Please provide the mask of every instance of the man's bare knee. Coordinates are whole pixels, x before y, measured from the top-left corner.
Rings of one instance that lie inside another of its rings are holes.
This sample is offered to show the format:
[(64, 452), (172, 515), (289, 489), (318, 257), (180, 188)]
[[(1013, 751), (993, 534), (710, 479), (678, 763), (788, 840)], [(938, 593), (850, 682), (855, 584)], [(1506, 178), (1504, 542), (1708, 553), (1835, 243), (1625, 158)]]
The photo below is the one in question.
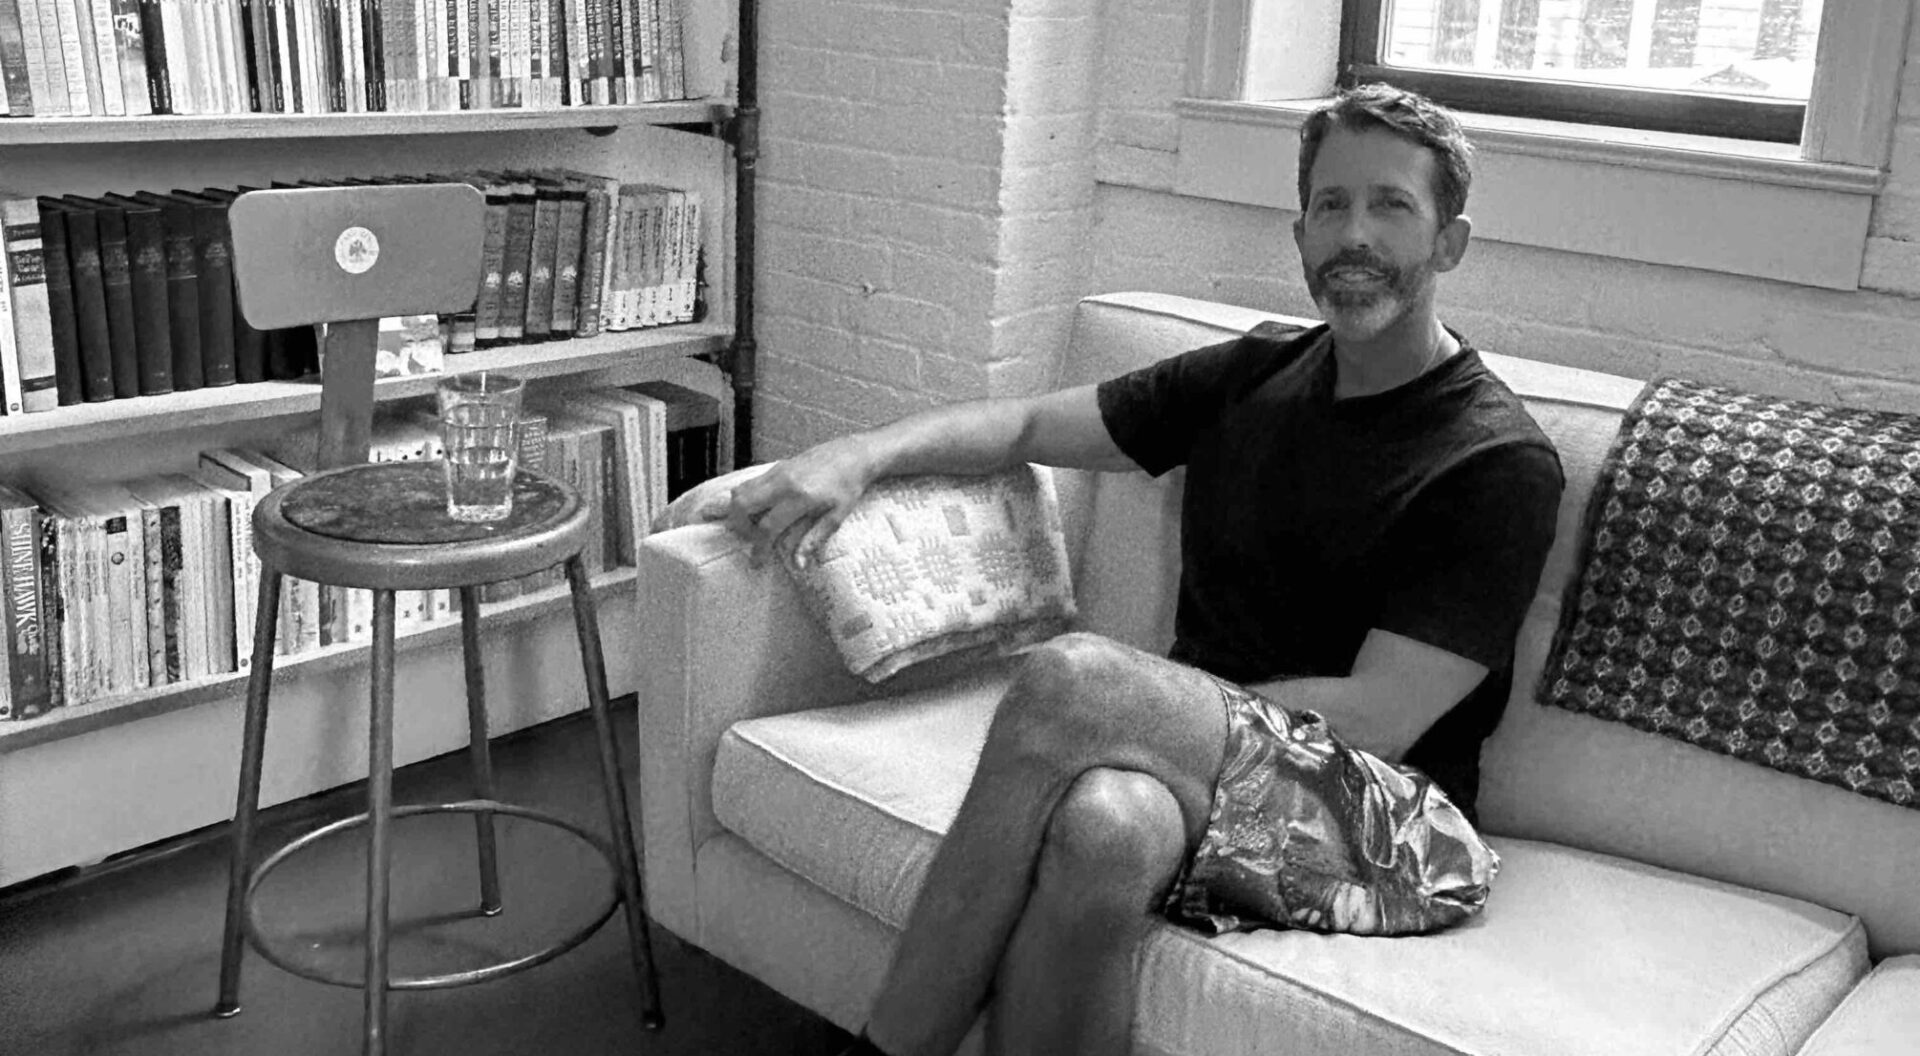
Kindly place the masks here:
[(1186, 847), (1184, 819), (1174, 794), (1156, 778), (1134, 771), (1098, 767), (1087, 770), (1075, 781), (1055, 809), (1048, 826), (1044, 851), (1049, 869), (1073, 878), (1083, 897), (1096, 886), (1134, 903), (1157, 891), (1177, 867)]

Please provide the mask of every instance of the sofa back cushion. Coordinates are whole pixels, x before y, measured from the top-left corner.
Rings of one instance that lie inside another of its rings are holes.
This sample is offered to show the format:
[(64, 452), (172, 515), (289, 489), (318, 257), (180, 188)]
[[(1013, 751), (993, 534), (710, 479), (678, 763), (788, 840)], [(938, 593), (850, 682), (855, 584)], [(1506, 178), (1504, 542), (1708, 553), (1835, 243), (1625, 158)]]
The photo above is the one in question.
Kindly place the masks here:
[[(1625, 410), (1643, 387), (1642, 381), (1481, 351), (1484, 360), (1522, 399), (1559, 451), (1566, 480), (1555, 540), (1517, 643), (1513, 692), (1504, 721), (1485, 747), (1479, 808), (1484, 827), (1496, 833), (1565, 843), (1798, 897), (1861, 916), (1876, 955), (1920, 950), (1920, 900), (1910, 896), (1920, 869), (1920, 813), (1710, 752), (1665, 737), (1535, 703), (1533, 694), (1559, 619), (1561, 595), (1577, 571), (1585, 508)], [(1156, 480), (1141, 474), (1057, 474), (1083, 627), (1158, 653), (1170, 646), (1178, 575), (1180, 470)], [(1312, 321), (1167, 295), (1120, 292), (1082, 300), (1062, 373), (1063, 387), (1096, 382), (1172, 354), (1235, 337), (1260, 321), (1277, 319), (1307, 327)]]

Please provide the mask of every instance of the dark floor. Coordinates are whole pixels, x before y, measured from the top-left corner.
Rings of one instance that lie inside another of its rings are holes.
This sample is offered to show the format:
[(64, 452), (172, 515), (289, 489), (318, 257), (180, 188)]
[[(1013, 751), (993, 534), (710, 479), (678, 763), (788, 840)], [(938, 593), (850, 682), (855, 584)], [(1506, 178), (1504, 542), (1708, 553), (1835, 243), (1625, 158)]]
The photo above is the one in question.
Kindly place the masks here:
[[(212, 1019), (226, 881), (226, 843), (210, 831), (86, 873), (0, 890), (0, 1055), (287, 1056), (357, 1053), (362, 1019), (362, 991), (311, 982), (282, 971), (249, 949), (243, 974), (241, 1015), (228, 1020)], [(641, 1029), (627, 934), (617, 915), (579, 947), (542, 966), (472, 987), (392, 994), (389, 1001), (389, 1053), (542, 1056), (835, 1053), (847, 1035), (760, 984), (656, 927), (653, 942), (667, 1023), (660, 1032)], [(491, 919), (477, 917), (472, 820), (468, 815), (426, 815), (397, 823), (393, 881), (394, 973), (439, 973), (524, 954), (591, 920), (611, 880), (597, 856), (562, 831), (507, 817), (498, 822), (505, 913)], [(359, 974), (364, 852), (358, 829), (297, 854), (263, 883), (258, 901), (263, 926), (286, 936), (284, 950), (346, 974)], [(495, 741), (498, 798), (548, 810), (604, 833), (591, 722), (579, 715)], [(464, 754), (403, 768), (396, 776), (396, 803), (466, 799)], [(271, 845), (362, 808), (357, 788), (267, 812)], [(630, 770), (634, 727), (631, 699), (616, 703), (615, 723)]]

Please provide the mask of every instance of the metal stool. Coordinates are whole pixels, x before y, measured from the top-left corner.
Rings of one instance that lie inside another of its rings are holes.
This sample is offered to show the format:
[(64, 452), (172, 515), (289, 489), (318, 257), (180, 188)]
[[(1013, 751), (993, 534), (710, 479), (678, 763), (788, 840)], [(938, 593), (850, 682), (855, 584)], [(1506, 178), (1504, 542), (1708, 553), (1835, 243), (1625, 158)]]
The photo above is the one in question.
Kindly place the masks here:
[[(447, 518), (441, 468), (435, 463), (368, 463), (377, 318), (390, 315), (464, 310), (475, 299), (482, 221), (479, 193), (458, 184), (255, 192), (237, 198), (230, 214), (243, 313), (259, 329), (321, 322), (324, 363), (319, 472), (273, 491), (253, 511), (254, 545), (262, 566), (245, 719), (216, 1016), (236, 1015), (243, 939), (274, 964), (308, 979), (365, 989), (364, 1053), (384, 1054), (388, 990), (441, 988), (480, 982), (544, 963), (582, 942), (622, 905), (641, 992), (642, 1024), (653, 1030), (662, 1024), (635, 846), (608, 708), (604, 663), (594, 600), (580, 554), (589, 538), (589, 512), (574, 488), (528, 472), (516, 476), (512, 519), (491, 524), (463, 524)], [(391, 979), (388, 971), (391, 820), (436, 811), (475, 815), (483, 914), (501, 912), (492, 815), (506, 814), (561, 828), (595, 847), (616, 874), (615, 891), (595, 920), (543, 950), (491, 966), (442, 976)], [(367, 811), (295, 839), (252, 868), (279, 597), (285, 576), (374, 592)], [(599, 752), (610, 842), (554, 815), (494, 800), (479, 636), (479, 585), (538, 572), (564, 561)], [(474, 800), (395, 808), (392, 799), (395, 590), (459, 588)], [(369, 829), (364, 977), (333, 976), (295, 964), (265, 943), (253, 917), (252, 895), (264, 877), (294, 853), (330, 835), (364, 823)]]

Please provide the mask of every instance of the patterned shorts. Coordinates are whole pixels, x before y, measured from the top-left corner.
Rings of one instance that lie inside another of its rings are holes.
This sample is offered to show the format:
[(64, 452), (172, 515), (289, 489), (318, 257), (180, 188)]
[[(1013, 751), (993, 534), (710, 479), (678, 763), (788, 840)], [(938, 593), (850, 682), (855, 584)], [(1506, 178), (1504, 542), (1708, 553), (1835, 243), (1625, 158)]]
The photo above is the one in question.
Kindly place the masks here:
[(1167, 895), (1164, 910), (1172, 920), (1215, 933), (1273, 926), (1365, 935), (1395, 935), (1431, 932), (1461, 922), (1481, 910), (1500, 861), (1441, 790), (1419, 771), (1385, 762), (1342, 742), (1316, 712), (1291, 712), (1243, 688), (1221, 682), (1229, 726), (1223, 766), (1214, 793), (1207, 831)]

